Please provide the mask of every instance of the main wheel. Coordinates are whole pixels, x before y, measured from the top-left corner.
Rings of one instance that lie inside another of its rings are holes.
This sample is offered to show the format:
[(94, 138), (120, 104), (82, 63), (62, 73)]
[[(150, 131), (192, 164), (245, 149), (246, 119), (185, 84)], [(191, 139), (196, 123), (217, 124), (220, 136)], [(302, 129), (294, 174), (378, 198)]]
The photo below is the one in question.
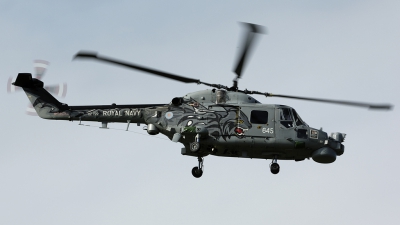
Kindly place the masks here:
[(274, 174), (278, 174), (280, 169), (280, 167), (278, 163), (272, 163), (270, 166), (271, 173)]
[(197, 168), (199, 167), (194, 167), (192, 170), (192, 174), (195, 178), (199, 178), (201, 177), (203, 173), (202, 169)]

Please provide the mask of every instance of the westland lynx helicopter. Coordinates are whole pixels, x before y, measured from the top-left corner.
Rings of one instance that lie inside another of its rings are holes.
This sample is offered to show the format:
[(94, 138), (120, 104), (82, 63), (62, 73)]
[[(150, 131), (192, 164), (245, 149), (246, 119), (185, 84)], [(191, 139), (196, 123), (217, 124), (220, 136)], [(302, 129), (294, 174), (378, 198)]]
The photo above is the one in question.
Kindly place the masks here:
[(264, 32), (264, 27), (258, 25), (245, 23), (246, 33), (243, 46), (234, 71), (236, 75), (232, 87), (216, 84), (207, 83), (200, 80), (181, 76), (102, 56), (92, 52), (79, 52), (74, 58), (83, 58), (96, 60), (122, 66), (185, 83), (203, 84), (214, 88), (186, 94), (182, 97), (176, 97), (168, 104), (126, 105), (106, 105), (70, 106), (60, 102), (44, 89), (43, 81), (34, 78), (28, 73), (20, 73), (13, 84), (23, 88), (38, 115), (44, 119), (61, 120), (97, 121), (102, 123), (102, 128), (107, 128), (107, 124), (111, 122), (127, 123), (127, 130), (130, 123), (146, 124), (148, 134), (155, 135), (160, 133), (168, 137), (172, 141), (184, 144), (180, 154), (198, 157), (198, 165), (192, 169), (192, 175), (197, 178), (201, 177), (203, 173), (203, 158), (209, 155), (229, 157), (272, 159), (270, 169), (273, 174), (277, 174), (280, 168), (277, 160), (292, 160), (299, 161), (310, 158), (319, 163), (333, 163), (336, 158), (344, 153), (344, 141), (346, 134), (335, 132), (328, 136), (326, 132), (311, 127), (303, 121), (295, 109), (284, 105), (263, 104), (248, 94), (256, 94), (268, 97), (276, 97), (332, 103), (363, 107), (374, 109), (390, 109), (392, 105), (384, 104), (369, 104), (365, 103), (311, 98), (272, 94), (258, 91), (242, 90), (238, 89), (238, 80), (241, 76), (246, 60), (257, 35)]

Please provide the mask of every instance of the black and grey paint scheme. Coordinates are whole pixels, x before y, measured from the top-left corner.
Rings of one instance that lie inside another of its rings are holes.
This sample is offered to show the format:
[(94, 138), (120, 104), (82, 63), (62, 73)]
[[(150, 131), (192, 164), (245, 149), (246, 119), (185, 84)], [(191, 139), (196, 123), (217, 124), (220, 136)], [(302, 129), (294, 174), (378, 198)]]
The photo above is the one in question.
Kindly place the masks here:
[[(309, 127), (299, 116), (295, 110), (287, 106), (281, 105), (262, 104), (252, 97), (244, 93), (224, 90), (206, 90), (190, 93), (182, 97), (175, 98), (168, 104), (127, 105), (70, 106), (60, 102), (42, 87), (44, 83), (27, 73), (19, 73), (14, 85), (22, 87), (40, 118), (55, 120), (84, 121), (96, 121), (104, 123), (118, 122), (123, 123), (138, 123), (147, 125), (149, 134), (163, 134), (173, 141), (182, 143), (184, 147), (181, 152), (184, 155), (203, 157), (211, 154), (217, 156), (251, 158), (293, 160), (300, 161), (310, 157), (320, 163), (331, 163), (335, 161), (337, 156), (343, 154), (344, 150), (343, 142), (346, 134), (334, 133), (329, 136), (322, 130)], [(191, 149), (191, 143), (199, 142), (199, 149)]]

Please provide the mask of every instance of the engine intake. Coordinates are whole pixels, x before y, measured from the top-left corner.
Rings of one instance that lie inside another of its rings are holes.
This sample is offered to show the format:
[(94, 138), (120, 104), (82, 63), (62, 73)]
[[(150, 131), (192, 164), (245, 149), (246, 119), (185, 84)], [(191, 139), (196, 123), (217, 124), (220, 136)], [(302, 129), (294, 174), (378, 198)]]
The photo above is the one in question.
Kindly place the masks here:
[(176, 97), (174, 98), (173, 98), (171, 103), (175, 106), (178, 106), (182, 104), (183, 102), (183, 98), (181, 97)]

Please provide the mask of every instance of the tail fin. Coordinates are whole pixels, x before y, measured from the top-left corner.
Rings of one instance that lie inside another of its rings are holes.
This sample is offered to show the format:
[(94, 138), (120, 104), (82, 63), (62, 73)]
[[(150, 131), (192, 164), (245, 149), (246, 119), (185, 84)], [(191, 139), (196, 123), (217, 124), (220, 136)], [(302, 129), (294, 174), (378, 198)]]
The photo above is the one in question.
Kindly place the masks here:
[(55, 113), (64, 111), (69, 109), (68, 105), (62, 103), (52, 96), (49, 92), (45, 90), (43, 82), (35, 78), (32, 78), (32, 75), (29, 73), (19, 73), (13, 85), (21, 87), (25, 92), (37, 113), (41, 117), (47, 119), (56, 119), (52, 116)]

